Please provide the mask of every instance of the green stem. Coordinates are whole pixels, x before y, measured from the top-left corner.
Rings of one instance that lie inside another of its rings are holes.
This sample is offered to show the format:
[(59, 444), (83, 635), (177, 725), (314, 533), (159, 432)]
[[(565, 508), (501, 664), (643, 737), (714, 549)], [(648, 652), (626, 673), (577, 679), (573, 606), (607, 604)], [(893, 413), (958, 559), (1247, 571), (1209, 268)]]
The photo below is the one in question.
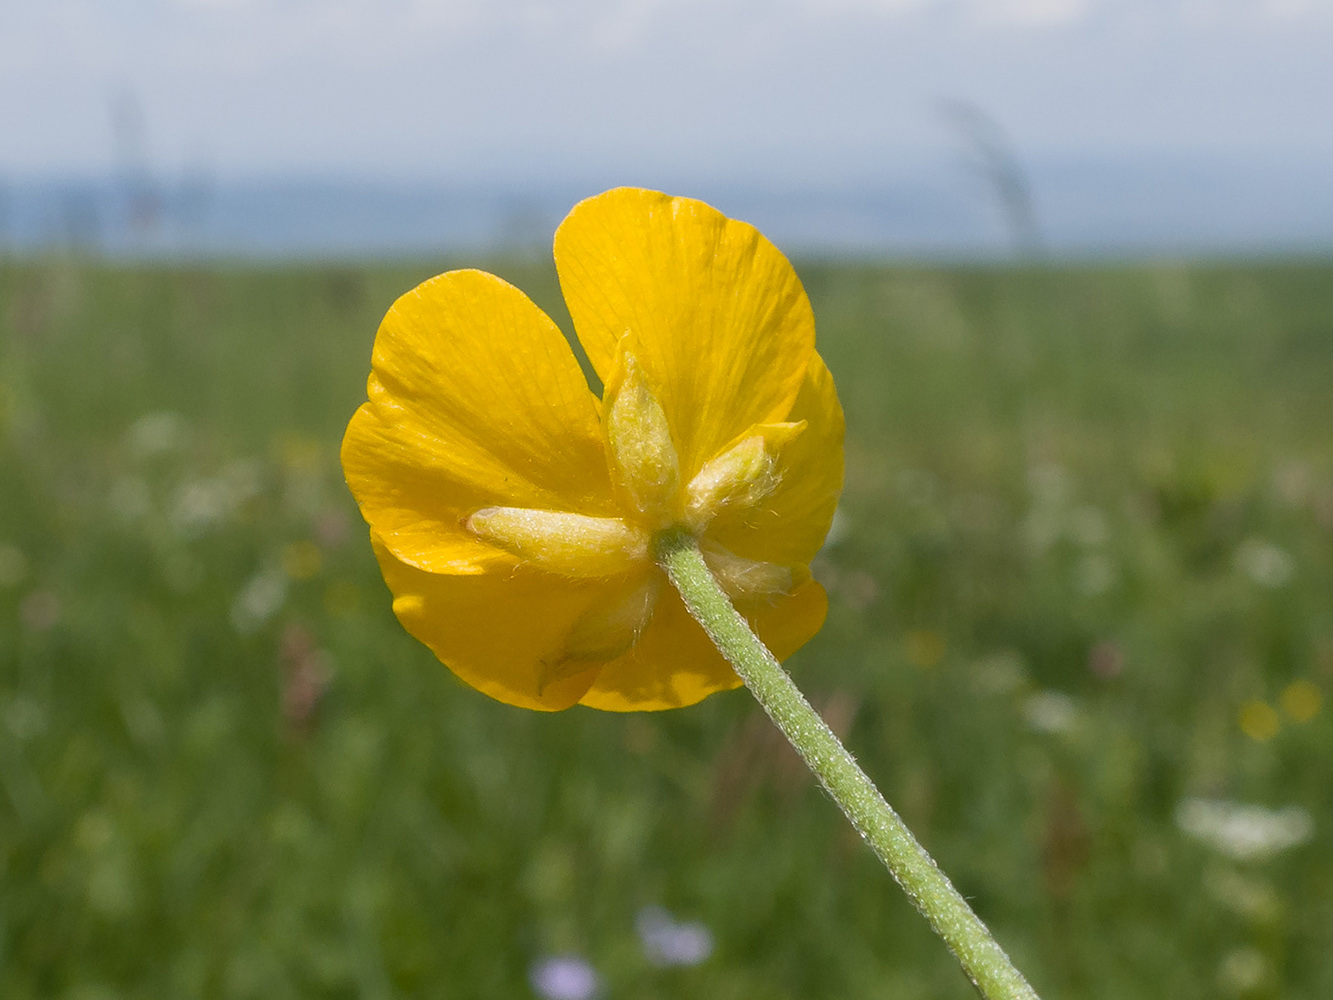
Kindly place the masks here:
[(979, 919), (811, 705), (731, 603), (708, 568), (692, 535), (683, 530), (667, 529), (656, 538), (656, 556), (692, 614), (887, 868), (921, 913), (950, 948), (982, 996), (990, 1000), (1037, 1000), (1037, 995)]

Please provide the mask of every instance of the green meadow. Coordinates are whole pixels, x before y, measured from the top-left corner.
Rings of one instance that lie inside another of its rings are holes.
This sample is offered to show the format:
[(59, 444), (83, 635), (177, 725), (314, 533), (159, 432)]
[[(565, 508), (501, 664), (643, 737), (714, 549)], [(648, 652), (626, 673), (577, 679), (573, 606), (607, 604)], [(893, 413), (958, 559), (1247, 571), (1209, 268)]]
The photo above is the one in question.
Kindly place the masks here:
[[(452, 262), (366, 267), (160, 267), (56, 258), (0, 262), (0, 995), (12, 1000), (532, 997), (535, 962), (576, 955), (598, 972), (602, 998), (963, 1000), (973, 994), (951, 958), (742, 689), (665, 714), (531, 713), (493, 702), (464, 686), (399, 628), (336, 459), (343, 426), (363, 397), (373, 332), (393, 297)], [(787, 666), (1046, 999), (1329, 998), (1333, 980), (1333, 264), (1291, 263), (932, 268), (798, 260), (848, 418), (847, 482), (835, 531), (813, 570), (831, 593), (827, 625)], [(637, 928), (658, 906), (707, 945), (674, 964), (644, 946)], [(551, 266), (525, 261), (480, 261), (523, 288), (569, 330)]]

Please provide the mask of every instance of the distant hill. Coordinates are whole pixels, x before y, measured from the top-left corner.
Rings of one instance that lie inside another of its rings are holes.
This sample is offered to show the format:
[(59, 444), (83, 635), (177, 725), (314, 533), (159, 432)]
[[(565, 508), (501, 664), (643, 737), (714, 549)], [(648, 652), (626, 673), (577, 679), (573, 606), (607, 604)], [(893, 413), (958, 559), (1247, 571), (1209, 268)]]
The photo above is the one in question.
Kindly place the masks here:
[[(656, 184), (670, 190), (707, 199), (732, 216), (748, 219), (790, 253), (864, 255), (934, 259), (984, 259), (1032, 252), (1067, 257), (1324, 253), (1333, 251), (1333, 168), (1321, 164), (1221, 162), (1197, 159), (1040, 161), (1022, 178), (1030, 199), (1032, 233), (1017, 233), (991, 180), (956, 161), (917, 165), (894, 174), (820, 186), (747, 182), (741, 179)], [(199, 176), (169, 183), (144, 176), (125, 179), (90, 177), (0, 179), (0, 246), (23, 253), (63, 247), (116, 256), (393, 257), (468, 250), (545, 251), (555, 225), (574, 202), (607, 186), (607, 181), (558, 180), (534, 184), (282, 177), (222, 181)]]

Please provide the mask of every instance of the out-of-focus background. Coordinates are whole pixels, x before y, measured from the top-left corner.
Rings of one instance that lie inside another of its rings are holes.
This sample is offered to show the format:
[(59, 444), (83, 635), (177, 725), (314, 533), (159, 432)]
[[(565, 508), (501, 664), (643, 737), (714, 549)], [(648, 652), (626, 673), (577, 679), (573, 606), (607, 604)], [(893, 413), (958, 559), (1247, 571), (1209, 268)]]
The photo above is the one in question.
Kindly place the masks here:
[(620, 183), (687, 191), (750, 219), (791, 252), (976, 258), (1018, 248), (1068, 255), (1284, 252), (1327, 248), (1333, 236), (1333, 60), (1333, 4), (1326, 0), (765, 0), (49, 0), (0, 12), (0, 243), (26, 250), (68, 246), (134, 254), (397, 255), (484, 248), (540, 250), (573, 199)]
[(1333, 4), (1325, 0), (838, 0), (819, 2), (305, 2), (301, 0), (49, 0), (0, 10), (0, 991), (13, 998), (488, 997), (950, 998), (971, 995), (956, 966), (741, 690), (663, 715), (528, 714), (466, 689), (398, 628), (336, 460), (342, 427), (363, 396), (373, 330), (394, 296), (447, 266), (487, 266), (524, 288), (570, 332), (548, 254), (552, 228), (576, 199), (625, 182), (701, 197), (759, 226), (795, 259), (848, 415), (847, 490), (830, 540), (813, 569), (832, 595), (828, 625), (788, 666), (1047, 998), (1322, 998), (1333, 994), (1333, 423)]

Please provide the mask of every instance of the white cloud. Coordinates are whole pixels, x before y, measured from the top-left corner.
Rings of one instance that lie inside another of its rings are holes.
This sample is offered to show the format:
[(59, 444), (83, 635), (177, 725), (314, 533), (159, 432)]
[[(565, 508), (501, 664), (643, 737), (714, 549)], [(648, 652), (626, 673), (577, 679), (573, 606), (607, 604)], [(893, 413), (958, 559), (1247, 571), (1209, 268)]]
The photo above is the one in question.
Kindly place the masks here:
[[(660, 12), (673, 5), (672, 0), (622, 0), (596, 18), (590, 36), (595, 45), (600, 49), (616, 52), (630, 51), (641, 46), (646, 42), (652, 23)], [(678, 2), (673, 6), (681, 6)]]
[(942, 93), (978, 102), (1002, 123), (1021, 149), (1191, 149), (1210, 144), (1327, 147), (1333, 140), (1333, 110), (1322, 96), (1333, 90), (1333, 0), (103, 0), (47, 0), (0, 10), (0, 172), (107, 165), (112, 156), (107, 99), (115, 92), (132, 92), (143, 107), (151, 154), (169, 162), (208, 149), (221, 169), (399, 170), (420, 176), (554, 145), (592, 164), (612, 154), (746, 165), (776, 155), (839, 171), (860, 157), (861, 170), (946, 138), (933, 108)]
[(209, 10), (229, 10), (252, 9), (259, 6), (264, 0), (172, 0), (179, 7)]
[(823, 18), (842, 16), (853, 13), (879, 15), (897, 15), (941, 6), (941, 0), (805, 0), (800, 6), (805, 14)]
[(805, 0), (802, 6), (807, 14), (827, 18), (857, 14), (893, 17), (914, 13), (933, 12), (948, 20), (956, 22), (1003, 23), (1038, 26), (1067, 23), (1081, 18), (1093, 8), (1092, 0)]
[(1260, 0), (1258, 7), (1260, 13), (1276, 19), (1302, 18), (1307, 16), (1333, 15), (1333, 0)]
[(1090, 0), (976, 0), (972, 5), (973, 13), (981, 19), (1031, 26), (1063, 25), (1081, 19), (1091, 11), (1093, 6)]

